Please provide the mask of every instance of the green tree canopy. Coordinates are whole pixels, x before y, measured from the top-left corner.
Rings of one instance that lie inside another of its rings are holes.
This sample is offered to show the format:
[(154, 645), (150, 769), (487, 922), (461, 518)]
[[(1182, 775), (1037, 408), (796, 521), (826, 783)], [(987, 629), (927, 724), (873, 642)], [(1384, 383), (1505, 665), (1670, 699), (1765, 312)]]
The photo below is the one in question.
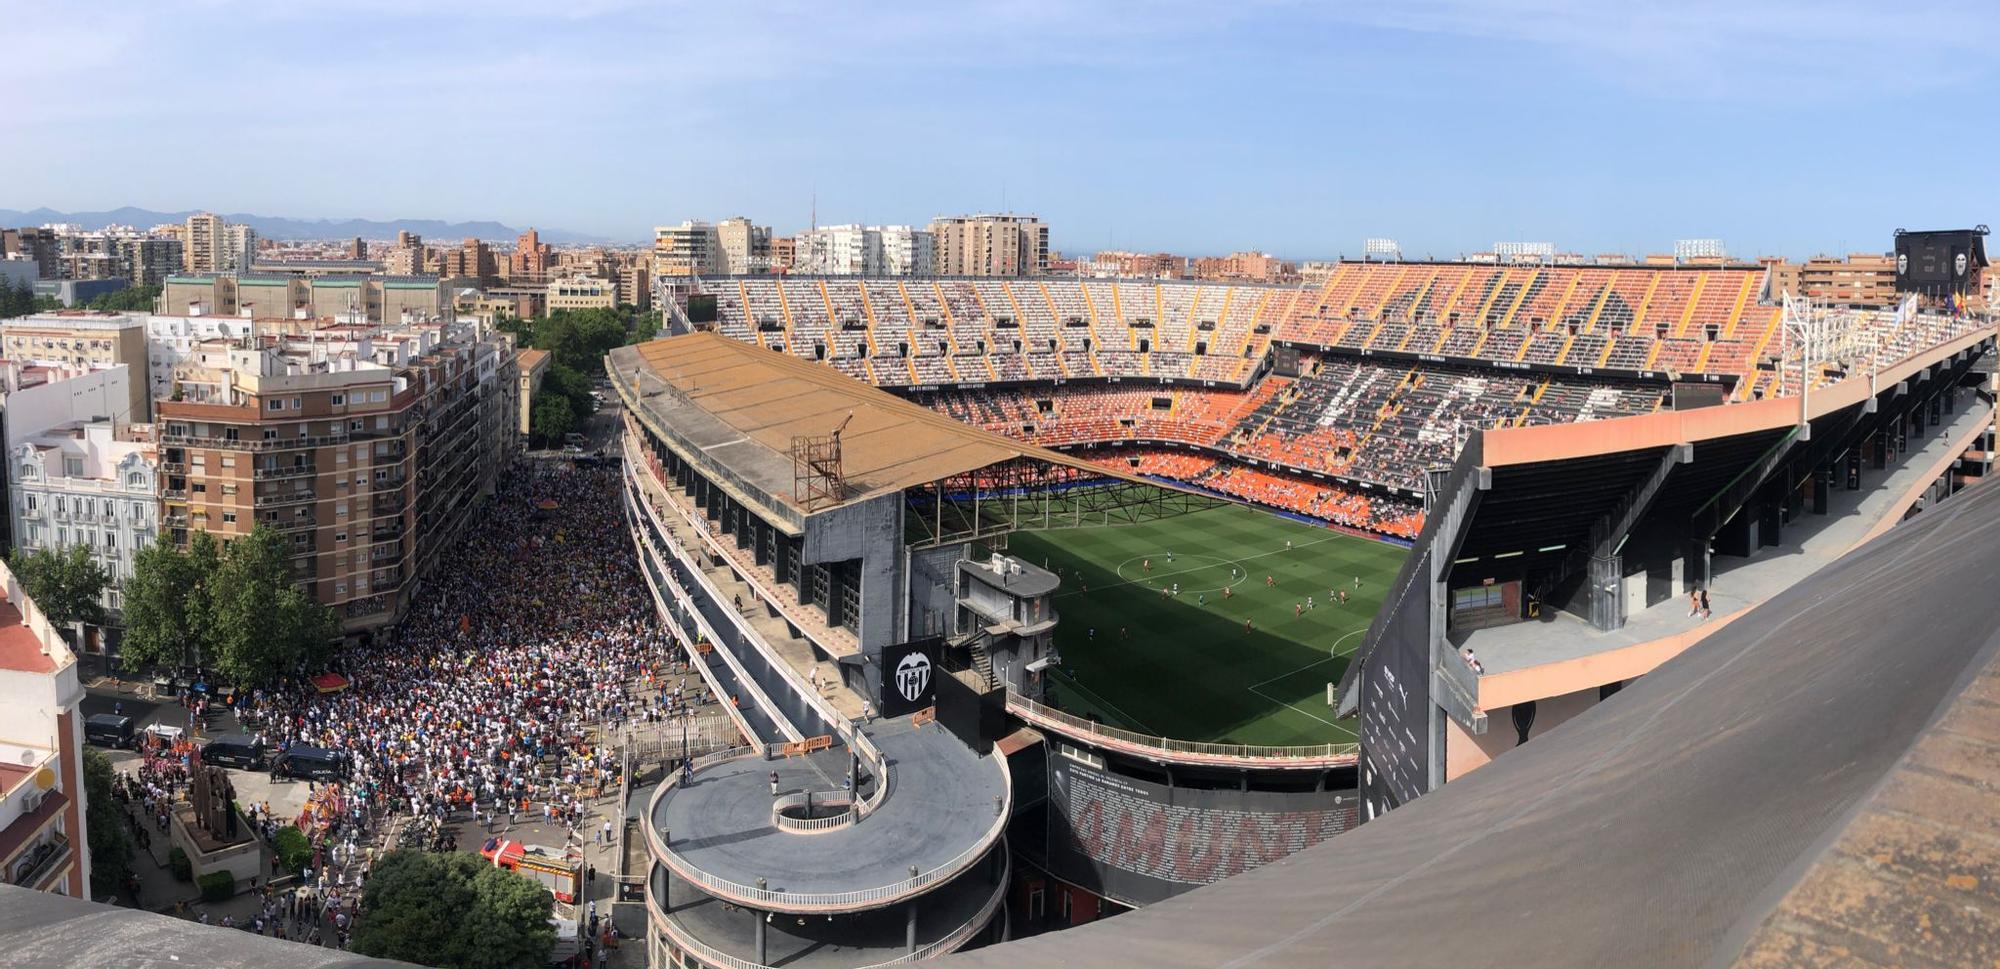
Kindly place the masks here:
[(480, 969), (544, 964), (553, 945), (552, 898), (541, 886), (513, 872), (500, 869), (469, 853), (433, 853), (399, 850), (385, 855), (373, 865), (363, 886), (363, 916), (353, 936), (353, 952), (372, 957), (401, 960), (432, 966)]
[(101, 897), (117, 891), (127, 877), (132, 850), (119, 805), (112, 797), (113, 769), (102, 749), (86, 746), (83, 750), (84, 783), (88, 802), (86, 821), (91, 865), (91, 887), (94, 895)]
[(66, 628), (80, 622), (101, 626), (105, 618), (101, 600), (110, 578), (92, 556), (87, 546), (77, 545), (61, 551), (44, 548), (16, 555), (10, 565), (29, 595), (53, 625)]
[(283, 535), (261, 526), (220, 550), (209, 532), (196, 531), (185, 553), (163, 543), (142, 550), (135, 559), (133, 578), (126, 584), (126, 636), (123, 653), (134, 664), (158, 663), (211, 666), (227, 681), (251, 687), (319, 663), (340, 632), (339, 618), (293, 579), (290, 566), (290, 547)]
[(535, 403), (531, 413), (531, 431), (534, 437), (548, 443), (560, 442), (563, 436), (574, 429), (575, 421), (570, 402), (565, 396), (545, 392)]
[(90, 300), (86, 308), (96, 310), (128, 312), (135, 311), (151, 311), (161, 291), (160, 286), (141, 286), (122, 289)]
[(290, 566), (290, 545), (284, 536), (259, 524), (249, 535), (236, 538), (223, 550), (211, 584), (213, 665), (224, 678), (241, 685), (259, 685), (323, 660), (332, 640), (339, 635), (339, 622), (329, 609), (310, 597), (293, 578)]
[(120, 652), (127, 664), (140, 665), (199, 666), (209, 645), (211, 603), (209, 597), (217, 559), (216, 543), (207, 531), (198, 531), (192, 536), (189, 552), (182, 552), (163, 540), (141, 549), (135, 554), (133, 575), (123, 586), (125, 637)]

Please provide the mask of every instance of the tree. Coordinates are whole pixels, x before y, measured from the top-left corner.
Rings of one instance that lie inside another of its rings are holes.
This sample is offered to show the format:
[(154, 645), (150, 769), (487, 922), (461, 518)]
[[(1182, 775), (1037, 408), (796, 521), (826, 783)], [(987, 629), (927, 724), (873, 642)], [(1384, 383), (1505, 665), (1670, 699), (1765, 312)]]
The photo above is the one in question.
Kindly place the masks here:
[(557, 442), (574, 429), (575, 423), (570, 401), (562, 395), (545, 393), (536, 401), (531, 412), (531, 431), (535, 437), (545, 442)]
[(105, 619), (101, 600), (110, 578), (85, 545), (77, 545), (62, 551), (44, 548), (14, 557), (12, 568), (29, 595), (51, 623), (59, 628), (71, 627), (78, 623), (102, 625)]
[(259, 524), (249, 535), (235, 539), (223, 550), (209, 585), (214, 668), (227, 680), (242, 686), (257, 686), (321, 661), (339, 630), (338, 618), (299, 587), (291, 572), (289, 542), (280, 534)]
[(91, 861), (91, 879), (93, 894), (101, 897), (110, 894), (123, 885), (130, 870), (129, 864), (132, 853), (121, 808), (112, 795), (113, 769), (106, 755), (99, 748), (86, 746), (83, 750), (84, 783), (88, 804), (86, 823)]
[(190, 542), (190, 552), (181, 552), (164, 539), (135, 553), (133, 575), (123, 586), (125, 637), (120, 649), (123, 660), (134, 665), (197, 666), (212, 651), (209, 634), (212, 630), (210, 596), (217, 554), (213, 537), (206, 531), (196, 531)]
[(90, 301), (86, 308), (93, 310), (130, 312), (131, 311), (151, 311), (161, 291), (160, 286), (129, 287), (106, 294)]
[(520, 875), (494, 867), (475, 855), (457, 852), (444, 854), (399, 850), (388, 853), (373, 865), (363, 886), (363, 916), (351, 943), (356, 954), (434, 966), (475, 969), (543, 964), (553, 944), (552, 899), (542, 887)]

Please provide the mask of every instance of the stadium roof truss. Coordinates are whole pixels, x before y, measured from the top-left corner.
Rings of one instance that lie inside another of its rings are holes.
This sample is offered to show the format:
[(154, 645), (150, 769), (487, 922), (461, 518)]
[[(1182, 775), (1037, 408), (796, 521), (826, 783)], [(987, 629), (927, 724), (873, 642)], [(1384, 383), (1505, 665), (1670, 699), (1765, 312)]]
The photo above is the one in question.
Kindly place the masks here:
[(1215, 507), (1222, 499), (1066, 464), (1052, 463), (1033, 456), (1021, 456), (905, 490), (907, 543), (918, 548), (981, 540), (1004, 544), (1003, 536), (1012, 531), (1145, 522)]

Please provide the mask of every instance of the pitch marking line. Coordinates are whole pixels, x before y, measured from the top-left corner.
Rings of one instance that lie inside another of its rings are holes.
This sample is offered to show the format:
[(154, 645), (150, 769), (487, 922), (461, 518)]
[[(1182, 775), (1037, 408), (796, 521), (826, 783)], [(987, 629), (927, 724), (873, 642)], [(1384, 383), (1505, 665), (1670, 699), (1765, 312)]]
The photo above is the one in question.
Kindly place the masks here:
[[(1350, 537), (1339, 532), (1320, 539), (1297, 543), (1293, 547), (1276, 549), (1268, 552), (1249, 555), (1234, 559), (1220, 561), (1217, 565), (1226, 566), (1242, 565), (1252, 560), (1306, 548), (1315, 545)], [(1205, 565), (1191, 569), (1147, 575), (1137, 579), (1125, 580), (1103, 588), (1115, 588), (1121, 586), (1138, 584), (1152, 578), (1169, 578), (1176, 575), (1217, 567), (1214, 565)], [(1119, 570), (1133, 561), (1152, 556), (1135, 556), (1122, 563), (1114, 570), (1114, 574), (1120, 574)], [(1059, 593), (1057, 598), (1085, 593), (1082, 589)], [(1246, 568), (1244, 578), (1238, 582), (1248, 580), (1248, 571)], [(1189, 553), (1188, 557), (1203, 553)]]
[(1331, 655), (1327, 659), (1318, 660), (1248, 687), (1251, 692), (1267, 701), (1281, 705), (1320, 722), (1336, 728), (1340, 725), (1301, 708), (1292, 703), (1270, 695), (1261, 688), (1269, 683), (1287, 678), (1309, 669), (1332, 662), (1341, 656), (1340, 648), (1341, 644), (1367, 630), (1363, 628), (1350, 631), (1335, 642), (1330, 651)]

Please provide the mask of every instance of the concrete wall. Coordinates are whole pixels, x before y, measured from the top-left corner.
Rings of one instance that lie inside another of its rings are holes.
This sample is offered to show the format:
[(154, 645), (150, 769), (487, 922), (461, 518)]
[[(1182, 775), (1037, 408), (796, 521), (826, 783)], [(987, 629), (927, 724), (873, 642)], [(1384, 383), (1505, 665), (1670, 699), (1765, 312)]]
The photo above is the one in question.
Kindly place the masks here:
[[(1519, 733), (1513, 721), (1513, 707), (1488, 710), (1488, 731), (1482, 735), (1472, 735), (1453, 720), (1446, 718), (1446, 781), (1455, 780), (1519, 745)], [(1599, 703), (1599, 689), (1595, 687), (1535, 701), (1535, 715), (1529, 731), (1529, 740), (1535, 739)]]
[(910, 551), (907, 565), (909, 610), (905, 627), (913, 638), (929, 635), (943, 635), (949, 637), (954, 631), (956, 562), (969, 555), (969, 544), (962, 543), (928, 549)]
[(74, 421), (86, 421), (101, 417), (109, 418), (122, 425), (133, 422), (131, 386), (132, 367), (119, 365), (28, 388), (5, 395), (5, 451), (9, 454), (27, 438), (56, 426)]
[(818, 513), (806, 521), (802, 559), (805, 564), (821, 564), (860, 559), (859, 637), (863, 654), (877, 656), (883, 647), (905, 641), (907, 615), (902, 606), (903, 495), (896, 493)]

